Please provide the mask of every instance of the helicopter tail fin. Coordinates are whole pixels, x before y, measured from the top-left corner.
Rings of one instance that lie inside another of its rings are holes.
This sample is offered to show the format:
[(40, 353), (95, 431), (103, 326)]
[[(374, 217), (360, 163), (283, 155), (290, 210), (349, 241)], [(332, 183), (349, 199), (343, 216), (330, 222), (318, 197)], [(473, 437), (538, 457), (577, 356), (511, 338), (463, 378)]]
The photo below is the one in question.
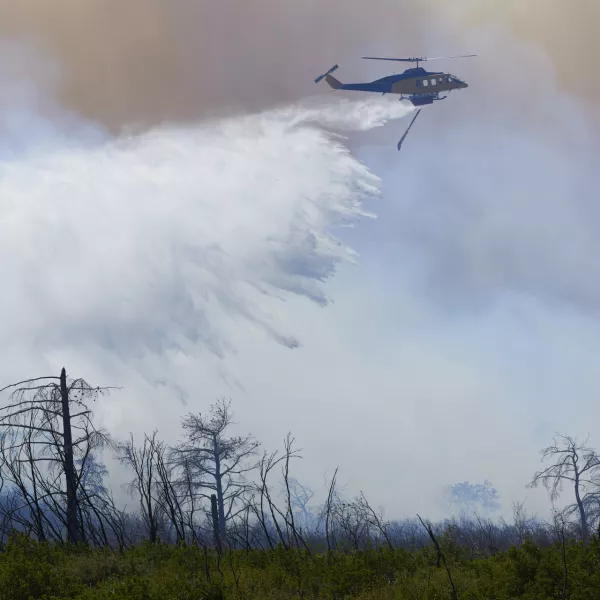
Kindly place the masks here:
[(343, 84), (338, 80), (336, 78), (329, 74), (327, 74), (325, 78), (326, 81), (332, 89), (341, 89)]
[(324, 78), (328, 84), (334, 89), (339, 89), (342, 87), (342, 83), (332, 76), (331, 73), (339, 68), (337, 64), (330, 69), (325, 73), (321, 75), (314, 80), (315, 83), (319, 83)]

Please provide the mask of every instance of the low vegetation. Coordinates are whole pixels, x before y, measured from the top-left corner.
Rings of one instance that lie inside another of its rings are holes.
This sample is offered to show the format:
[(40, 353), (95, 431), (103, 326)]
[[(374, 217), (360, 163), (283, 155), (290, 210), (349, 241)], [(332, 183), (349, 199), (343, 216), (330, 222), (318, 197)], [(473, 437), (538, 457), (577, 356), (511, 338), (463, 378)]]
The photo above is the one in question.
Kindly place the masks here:
[(37, 542), (22, 534), (12, 535), (0, 554), (0, 600), (52, 599), (193, 600), (241, 599), (254, 600), (304, 598), (381, 600), (486, 599), (507, 600), (518, 598), (533, 600), (561, 599), (592, 600), (600, 597), (600, 544), (595, 536), (588, 544), (572, 541), (542, 548), (530, 541), (487, 557), (470, 558), (467, 551), (454, 543), (449, 534), (439, 541), (452, 577), (453, 589), (443, 564), (438, 566), (436, 549), (429, 547), (412, 550), (383, 547), (356, 551), (309, 554), (301, 550), (243, 550), (229, 551), (220, 556), (214, 551), (206, 552), (198, 546), (175, 546), (161, 542), (153, 544), (147, 542), (120, 553), (107, 549), (94, 549)]

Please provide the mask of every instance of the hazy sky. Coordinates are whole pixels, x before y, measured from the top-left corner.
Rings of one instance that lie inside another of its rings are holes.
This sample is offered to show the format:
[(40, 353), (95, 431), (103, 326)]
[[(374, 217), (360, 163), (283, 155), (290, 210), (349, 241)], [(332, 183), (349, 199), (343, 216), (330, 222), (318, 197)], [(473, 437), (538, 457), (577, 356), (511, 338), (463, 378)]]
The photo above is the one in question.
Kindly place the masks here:
[[(0, 268), (2, 279), (0, 341), (5, 351), (0, 378), (4, 382), (66, 369), (95, 383), (124, 386), (98, 405), (98, 416), (117, 436), (156, 428), (174, 442), (184, 412), (205, 410), (217, 395), (231, 395), (240, 430), (250, 431), (271, 448), (278, 447), (290, 428), (304, 450), (298, 478), (318, 488), (337, 465), (350, 493), (363, 490), (391, 516), (441, 515), (440, 492), (448, 482), (492, 480), (505, 507), (527, 497), (530, 510), (546, 511), (545, 494), (524, 489), (554, 431), (584, 436), (598, 419), (600, 276), (596, 209), (598, 128), (593, 106), (600, 77), (591, 66), (595, 43), (590, 24), (600, 16), (596, 2), (508, 2), (504, 1), (408, 2), (373, 0), (368, 9), (354, 0), (222, 2), (163, 1), (55, 0), (51, 6), (23, 0), (0, 8)], [(424, 110), (399, 155), (394, 146), (407, 124), (407, 108), (393, 99), (341, 95), (311, 80), (337, 62), (342, 81), (382, 76), (391, 66), (358, 60), (362, 54), (437, 55), (473, 52), (480, 57), (437, 65), (468, 80), (470, 88)], [(348, 220), (356, 228), (338, 230)]]

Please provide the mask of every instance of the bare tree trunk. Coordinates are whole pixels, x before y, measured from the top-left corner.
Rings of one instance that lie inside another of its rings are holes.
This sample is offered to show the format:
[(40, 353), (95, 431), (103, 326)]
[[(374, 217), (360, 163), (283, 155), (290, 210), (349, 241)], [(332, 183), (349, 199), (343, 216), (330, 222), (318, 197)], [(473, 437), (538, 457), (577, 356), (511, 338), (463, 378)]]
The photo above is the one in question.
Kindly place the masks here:
[(366, 512), (368, 516), (379, 532), (382, 535), (390, 550), (393, 551), (394, 548), (389, 535), (387, 526), (377, 514), (366, 499), (365, 495), (361, 492), (359, 503)]
[(451, 588), (451, 596), (453, 600), (458, 600), (458, 593), (455, 585), (449, 568), (447, 564), (446, 559), (441, 549), (430, 525), (425, 523), (418, 514), (417, 516), (421, 523), (426, 530), (429, 536), (433, 542), (437, 552), (437, 566), (439, 569), (440, 563), (440, 559), (442, 563), (443, 562), (448, 578)]
[[(300, 548), (300, 538), (296, 528), (293, 511), (289, 480), (289, 462), (293, 452), (292, 448), (293, 438), (290, 437), (290, 433), (288, 433), (285, 443), (285, 450), (286, 452), (285, 457), (284, 478), (284, 482), (286, 490), (286, 496), (287, 504), (286, 511), (289, 518), (289, 522), (295, 541), (296, 548)], [(288, 522), (288, 517), (285, 517), (286, 523)], [(289, 532), (288, 537), (289, 539)]]
[(569, 588), (569, 573), (566, 553), (565, 532), (565, 524), (564, 520), (561, 515), (560, 522), (560, 527), (559, 531), (561, 547), (561, 554), (563, 566), (563, 584), (561, 594), (563, 600), (567, 600), (569, 596), (568, 590)]
[(338, 469), (337, 466), (333, 475), (328, 494), (325, 510), (326, 510), (325, 527), (325, 531), (327, 546), (328, 556), (330, 555), (332, 548), (332, 543), (330, 531), (330, 524), (332, 508), (332, 505), (334, 501), (335, 489)]
[(580, 495), (579, 474), (577, 470), (575, 470), (575, 491), (576, 501), (580, 517), (581, 529), (581, 533), (583, 541), (587, 541), (589, 536), (587, 518), (586, 512)]
[(211, 510), (215, 543), (219, 557), (222, 551), (221, 539), (218, 508), (217, 503), (217, 498), (215, 494), (211, 494)]
[(222, 484), (222, 480), (220, 454), (216, 435), (213, 435), (213, 442), (215, 462), (216, 495), (218, 506), (218, 521), (219, 533), (222, 538), (225, 534), (226, 524), (223, 493)]
[(260, 503), (259, 507), (257, 507), (253, 496), (250, 502), (250, 506), (254, 512), (261, 527), (268, 544), (272, 551), (275, 547), (275, 546), (269, 532), (267, 524), (264, 506), (264, 493), (261, 487), (260, 492)]
[(78, 510), (78, 505), (76, 491), (76, 483), (73, 451), (69, 399), (69, 395), (66, 380), (66, 372), (64, 366), (61, 371), (60, 380), (60, 386), (62, 405), (62, 412), (64, 443), (64, 467), (66, 479), (67, 507), (67, 530), (69, 543), (76, 543), (79, 539)]

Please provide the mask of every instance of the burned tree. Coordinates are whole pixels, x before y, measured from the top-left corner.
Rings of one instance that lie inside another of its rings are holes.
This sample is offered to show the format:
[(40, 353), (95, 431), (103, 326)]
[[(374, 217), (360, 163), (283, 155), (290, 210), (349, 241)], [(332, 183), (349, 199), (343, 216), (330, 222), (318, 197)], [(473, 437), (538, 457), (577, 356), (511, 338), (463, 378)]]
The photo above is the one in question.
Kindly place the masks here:
[[(14, 515), (25, 518), (24, 509), (29, 513), (28, 521), (39, 538), (45, 540), (47, 531), (60, 539), (60, 526), (66, 527), (68, 543), (74, 543), (84, 538), (81, 521), (80, 491), (87, 457), (110, 441), (106, 433), (94, 427), (88, 403), (109, 388), (94, 388), (81, 378), (68, 382), (64, 367), (60, 375), (34, 378), (4, 387), (0, 392), (11, 391), (10, 403), (0, 409), (0, 430), (2, 435), (0, 461), (2, 476), (20, 496), (20, 506), (14, 506)], [(76, 459), (80, 459), (81, 471), (76, 468)]]
[(159, 479), (155, 446), (157, 432), (155, 431), (151, 436), (145, 435), (142, 446), (137, 447), (132, 433), (128, 441), (119, 443), (117, 447), (117, 457), (120, 462), (130, 467), (135, 474), (129, 485), (130, 494), (137, 494), (139, 500), (141, 516), (148, 533), (148, 538), (151, 543), (157, 543), (161, 517), (161, 509), (157, 496), (159, 484)]
[(536, 472), (529, 486), (534, 488), (541, 482), (550, 494), (550, 499), (554, 502), (559, 496), (565, 482), (569, 482), (573, 487), (575, 502), (568, 505), (564, 511), (567, 516), (578, 513), (582, 537), (585, 541), (589, 536), (589, 518), (600, 502), (600, 459), (596, 451), (586, 445), (586, 441), (579, 443), (571, 437), (561, 435), (554, 439), (554, 444), (541, 450), (542, 460), (550, 459), (554, 460), (553, 464), (540, 471)]
[[(117, 444), (117, 458), (133, 470), (134, 476), (129, 485), (130, 492), (137, 494), (140, 503), (141, 515), (151, 543), (158, 541), (159, 530), (167, 522), (175, 535), (176, 544), (182, 542), (186, 539), (186, 527), (193, 528), (193, 513), (191, 522), (185, 513), (183, 504), (187, 494), (185, 486), (179, 484), (174, 473), (176, 465), (169, 458), (169, 451), (165, 443), (157, 438), (157, 430), (150, 436), (145, 433), (142, 445), (136, 446), (132, 433), (128, 441)], [(194, 534), (192, 529), (192, 539)]]
[(313, 513), (309, 506), (309, 502), (314, 498), (314, 491), (307, 486), (299, 482), (296, 478), (290, 477), (288, 484), (292, 508), (296, 511), (296, 519), (300, 528), (305, 531), (308, 532), (315, 528), (318, 516)]
[[(271, 548), (275, 547), (269, 530), (271, 526), (275, 531), (283, 548), (287, 550), (293, 545), (297, 547), (303, 546), (309, 555), (310, 550), (301, 531), (296, 525), (293, 510), (293, 501), (289, 473), (290, 459), (302, 458), (299, 454), (300, 450), (293, 447), (294, 440), (289, 432), (284, 442), (285, 450), (280, 456), (278, 450), (270, 453), (264, 452), (258, 464), (259, 482), (253, 486), (253, 494), (249, 505), (258, 521), (266, 539)], [(285, 501), (285, 511), (281, 510), (274, 501), (268, 482), (269, 477), (276, 466), (281, 466), (282, 471)]]
[(229, 401), (222, 398), (210, 407), (210, 416), (188, 414), (184, 419), (182, 425), (187, 439), (174, 449), (174, 457), (181, 466), (185, 465), (188, 476), (198, 496), (209, 501), (212, 493), (217, 497), (218, 527), (221, 538), (225, 535), (227, 521), (233, 519), (242, 508), (236, 508), (237, 502), (248, 486), (243, 475), (255, 468), (255, 464), (247, 464), (247, 460), (255, 454), (259, 444), (252, 436), (240, 437), (226, 437), (228, 428), (233, 424)]

